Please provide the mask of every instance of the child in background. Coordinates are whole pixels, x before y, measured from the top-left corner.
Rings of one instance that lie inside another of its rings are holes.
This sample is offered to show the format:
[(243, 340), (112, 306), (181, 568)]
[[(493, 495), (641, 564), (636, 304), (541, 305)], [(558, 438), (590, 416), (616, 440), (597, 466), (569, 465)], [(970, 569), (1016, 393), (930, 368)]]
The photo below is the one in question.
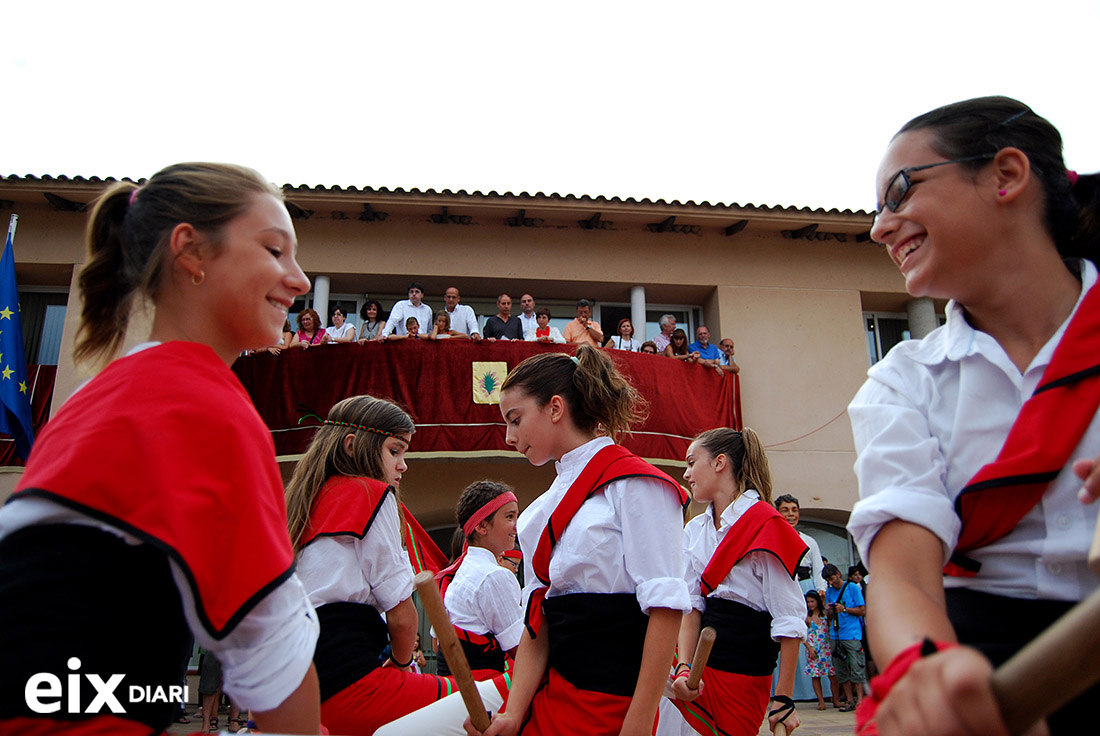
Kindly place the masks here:
[(805, 674), (811, 677), (814, 691), (818, 701), (817, 710), (826, 710), (821, 680), (822, 676), (829, 677), (834, 707), (839, 708), (838, 691), (831, 651), (831, 639), (828, 629), (828, 624), (824, 616), (824, 604), (820, 594), (814, 589), (805, 594), (808, 615), (806, 619), (807, 627), (807, 636), (804, 642), (807, 652), (807, 663), (804, 670)]

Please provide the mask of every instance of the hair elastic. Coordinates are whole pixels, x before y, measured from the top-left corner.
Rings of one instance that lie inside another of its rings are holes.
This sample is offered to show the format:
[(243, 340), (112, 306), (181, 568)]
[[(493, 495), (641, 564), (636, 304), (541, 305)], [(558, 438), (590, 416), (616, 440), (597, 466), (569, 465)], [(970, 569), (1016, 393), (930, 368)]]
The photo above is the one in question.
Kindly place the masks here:
[(579, 365), (579, 361), (578, 357), (574, 356), (570, 356), (570, 360), (575, 364), (573, 365)]
[(1078, 180), (1078, 174), (1076, 171), (1067, 169), (1066, 174), (1071, 188), (1075, 187)]
[(340, 421), (327, 419), (323, 421), (323, 425), (329, 425), (340, 426), (357, 430), (370, 432), (392, 438), (404, 439), (397, 434), (371, 427)]
[(511, 502), (518, 502), (514, 494), (510, 491), (501, 494), (495, 497), (488, 502), (470, 517), (463, 526), (463, 532), (468, 537), (472, 534), (478, 525), (502, 507)]
[(133, 206), (137, 198), (138, 194), (140, 190), (140, 187), (135, 187), (131, 192), (128, 202), (128, 206)]

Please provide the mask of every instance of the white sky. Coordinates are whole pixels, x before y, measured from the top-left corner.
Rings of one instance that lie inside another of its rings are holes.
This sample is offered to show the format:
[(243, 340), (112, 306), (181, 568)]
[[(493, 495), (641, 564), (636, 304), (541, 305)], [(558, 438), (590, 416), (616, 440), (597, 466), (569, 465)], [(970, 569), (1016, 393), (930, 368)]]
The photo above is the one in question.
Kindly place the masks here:
[(628, 196), (745, 204), (873, 209), (873, 175), (889, 137), (909, 118), (947, 102), (987, 94), (1006, 94), (1022, 100), (1053, 122), (1064, 135), (1067, 165), (1084, 173), (1100, 170), (1100, 96), (1094, 49), (1100, 34), (1100, 2), (966, 2), (688, 2), (521, 2), (378, 2), (207, 2), (29, 2), (5, 6), (0, 54), (0, 174), (144, 177), (177, 160), (223, 160), (251, 165), (278, 183)]

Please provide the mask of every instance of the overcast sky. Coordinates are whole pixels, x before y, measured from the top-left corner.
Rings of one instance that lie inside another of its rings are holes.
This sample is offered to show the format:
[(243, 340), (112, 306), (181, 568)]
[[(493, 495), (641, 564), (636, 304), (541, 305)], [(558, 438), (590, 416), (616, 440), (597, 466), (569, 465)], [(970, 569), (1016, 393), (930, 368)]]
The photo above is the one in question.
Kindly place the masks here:
[(222, 160), (252, 165), (277, 183), (559, 193), (867, 210), (874, 208), (873, 176), (884, 147), (901, 123), (946, 102), (990, 93), (1017, 96), (1063, 132), (1068, 167), (1087, 173), (1100, 169), (1100, 100), (1094, 50), (1100, 31), (1100, 2), (680, 2), (389, 2), (151, 2), (26, 2), (5, 6), (0, 47), (0, 174), (141, 177), (181, 160)]

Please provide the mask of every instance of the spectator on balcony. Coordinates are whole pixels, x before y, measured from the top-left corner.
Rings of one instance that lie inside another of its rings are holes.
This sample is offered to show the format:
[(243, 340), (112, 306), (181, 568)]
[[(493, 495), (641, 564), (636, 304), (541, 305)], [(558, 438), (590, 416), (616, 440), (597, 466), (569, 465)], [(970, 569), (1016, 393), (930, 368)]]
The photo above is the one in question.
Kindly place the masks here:
[(419, 339), (428, 339), (428, 333), (421, 333), (419, 322), (416, 317), (410, 316), (405, 321), (403, 334), (391, 334), (385, 339), (390, 340)]
[(360, 311), (362, 322), (358, 341), (363, 342), (376, 339), (380, 333), (386, 321), (386, 317), (380, 302), (373, 299), (369, 299), (364, 304)]
[(660, 333), (653, 339), (658, 352), (664, 352), (671, 342), (671, 337), (673, 332), (676, 328), (676, 318), (671, 314), (665, 314), (660, 317), (659, 321)]
[(538, 327), (535, 301), (532, 295), (528, 293), (524, 293), (520, 298), (521, 313), (518, 317), (521, 323), (523, 336), (526, 336), (529, 331)]
[(458, 339), (470, 339), (466, 333), (458, 330), (451, 329), (450, 314), (445, 308), (436, 313), (432, 329), (426, 338), (434, 340), (455, 338)]
[[(297, 345), (297, 337), (290, 326), (289, 321), (284, 321), (282, 336), (280, 342), (267, 348), (266, 351), (274, 355), (279, 355), (283, 349)], [(264, 349), (252, 350), (247, 351), (249, 355), (259, 352)]]
[(651, 354), (655, 355), (659, 352), (656, 345), (654, 341), (646, 341), (642, 343), (639, 351), (640, 353)]
[(387, 321), (377, 339), (381, 340), (388, 337), (392, 334), (405, 335), (405, 325), (409, 317), (415, 317), (419, 325), (429, 325), (433, 319), (433, 312), (431, 308), (422, 302), (423, 296), (423, 286), (418, 282), (413, 281), (408, 288), (408, 299), (399, 301), (395, 304)]
[(670, 344), (665, 349), (664, 354), (665, 356), (692, 363), (696, 362), (700, 355), (691, 351), (688, 348), (687, 336), (683, 329), (677, 328), (672, 333)]
[(512, 300), (508, 294), (501, 294), (497, 299), (498, 314), (488, 318), (484, 328), (484, 337), (489, 340), (523, 340), (523, 335), (521, 323), (517, 317), (511, 316), (510, 312), (512, 305)]
[(330, 315), (332, 323), (326, 330), (333, 343), (349, 343), (355, 341), (355, 329), (354, 325), (346, 321), (347, 316), (346, 312), (342, 306), (336, 305), (333, 309)]
[(567, 342), (557, 328), (550, 325), (551, 312), (549, 308), (544, 308), (537, 309), (536, 316), (536, 327), (528, 331), (525, 335), (525, 340), (548, 343), (556, 343), (561, 344)]
[(718, 366), (722, 371), (738, 374), (740, 370), (734, 354), (734, 341), (729, 338), (724, 338), (720, 341), (719, 346), (721, 353)]
[(332, 339), (322, 327), (318, 312), (308, 307), (298, 315), (298, 321), (299, 329), (297, 334), (299, 347), (305, 349), (313, 345), (325, 344)]
[(632, 322), (629, 318), (624, 318), (619, 321), (617, 328), (617, 334), (610, 337), (610, 338), (604, 346), (626, 351), (636, 352), (640, 350), (640, 342), (634, 339), (634, 328)]
[(585, 299), (580, 299), (577, 304), (576, 317), (566, 327), (562, 333), (567, 342), (577, 345), (589, 345), (596, 348), (604, 341), (604, 335), (598, 322), (591, 319), (592, 313), (592, 303)]
[(700, 325), (696, 331), (696, 342), (692, 343), (688, 346), (689, 351), (698, 354), (697, 362), (705, 365), (714, 366), (718, 366), (721, 353), (717, 347), (713, 344), (709, 343), (709, 330), (705, 325)]
[[(446, 289), (444, 294), (445, 308), (449, 321), (449, 329), (452, 335), (459, 333), (476, 341), (482, 340), (477, 318), (472, 308), (460, 303), (460, 291), (453, 286)], [(436, 318), (438, 322), (438, 312)]]

